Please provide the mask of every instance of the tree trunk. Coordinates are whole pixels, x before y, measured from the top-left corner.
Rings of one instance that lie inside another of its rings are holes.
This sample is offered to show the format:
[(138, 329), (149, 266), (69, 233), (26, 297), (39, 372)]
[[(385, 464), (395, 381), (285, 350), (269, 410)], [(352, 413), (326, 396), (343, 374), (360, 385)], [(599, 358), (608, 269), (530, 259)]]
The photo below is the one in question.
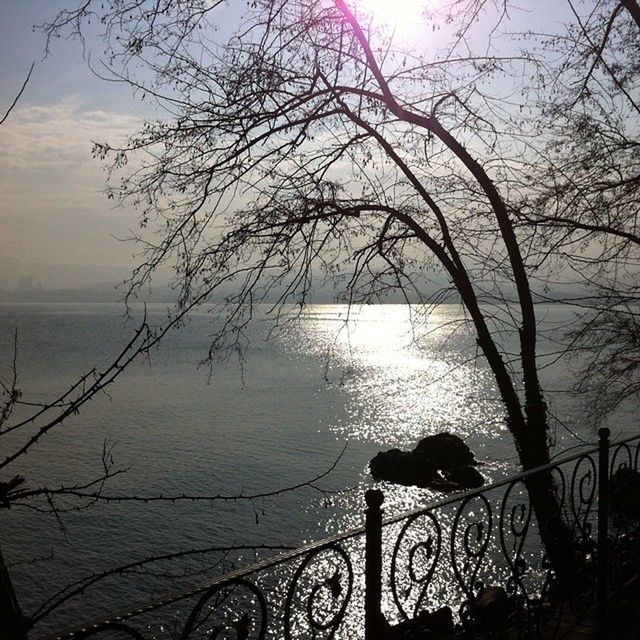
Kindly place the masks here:
[[(576, 591), (588, 584), (579, 578), (584, 565), (577, 551), (574, 531), (566, 520), (562, 511), (562, 498), (558, 495), (556, 483), (550, 470), (530, 475), (524, 481), (539, 529), (539, 533), (548, 559), (555, 572), (555, 596), (563, 599), (575, 595)], [(524, 472), (550, 463), (547, 439), (546, 421), (542, 423), (533, 423), (529, 420), (524, 434), (512, 432)]]
[[(549, 464), (550, 460), (547, 436), (547, 412), (538, 381), (537, 374), (528, 376), (525, 385), (525, 406), (523, 407), (506, 367), (488, 328), (484, 315), (480, 308), (471, 284), (465, 272), (457, 273), (456, 286), (475, 326), (478, 344), (482, 350), (493, 373), (507, 414), (507, 424), (514, 441), (523, 472)], [(575, 552), (575, 536), (570, 524), (565, 521), (553, 476), (549, 470), (527, 478), (525, 483), (540, 532), (540, 536), (550, 562), (556, 573), (559, 591), (569, 594), (578, 583), (575, 579), (581, 564)], [(529, 361), (527, 369), (535, 371), (535, 359), (532, 365)], [(521, 331), (521, 340), (527, 343), (527, 336), (523, 336)], [(522, 359), (529, 357), (523, 354)]]
[(10, 576), (5, 564), (1, 548), (0, 551), (0, 625), (3, 640), (27, 640), (28, 621), (21, 611), (17, 598), (14, 591)]
[[(524, 406), (490, 332), (467, 273), (462, 268), (456, 286), (471, 316), (478, 336), (478, 342), (492, 370), (507, 412), (509, 429), (514, 439), (523, 472), (550, 463), (547, 421), (547, 410), (540, 385), (536, 355), (537, 325), (534, 305), (528, 277), (518, 241), (504, 202), (493, 182), (484, 169), (469, 153), (435, 118), (431, 118), (428, 126), (454, 153), (467, 167), (483, 190), (492, 206), (510, 262), (522, 317), (519, 330), (520, 356), (524, 386)], [(541, 539), (557, 578), (557, 584), (560, 594), (570, 595), (580, 582), (576, 577), (582, 563), (576, 554), (575, 537), (571, 525), (563, 518), (562, 507), (551, 470), (526, 478), (525, 483), (539, 528)]]
[(636, 23), (639, 29), (640, 27), (640, 6), (636, 0), (622, 0), (621, 4), (625, 7), (632, 17)]

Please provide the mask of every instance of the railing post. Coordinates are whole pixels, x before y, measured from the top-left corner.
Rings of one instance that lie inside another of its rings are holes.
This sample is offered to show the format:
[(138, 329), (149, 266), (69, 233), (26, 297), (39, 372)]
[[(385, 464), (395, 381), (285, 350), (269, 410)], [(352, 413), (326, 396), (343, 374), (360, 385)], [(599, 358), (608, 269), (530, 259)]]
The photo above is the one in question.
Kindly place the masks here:
[(381, 592), (382, 574), (382, 512), (381, 508), (384, 498), (383, 491), (371, 489), (366, 492), (365, 497), (367, 505), (366, 514), (365, 559), (365, 640), (380, 640), (382, 636)]
[(610, 431), (607, 427), (598, 430), (599, 440), (598, 491), (598, 528), (597, 551), (597, 587), (596, 594), (597, 616), (600, 623), (604, 623), (606, 619), (606, 612), (608, 585), (608, 525), (609, 503), (609, 439)]

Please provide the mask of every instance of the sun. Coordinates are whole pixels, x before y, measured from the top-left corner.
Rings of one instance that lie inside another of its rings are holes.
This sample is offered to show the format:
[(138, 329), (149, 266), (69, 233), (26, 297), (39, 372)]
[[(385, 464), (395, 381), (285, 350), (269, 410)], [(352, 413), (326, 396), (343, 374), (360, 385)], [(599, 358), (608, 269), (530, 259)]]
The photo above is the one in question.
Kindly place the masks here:
[(408, 30), (416, 27), (420, 24), (425, 7), (428, 3), (428, 0), (358, 0), (358, 4), (365, 12), (370, 14), (377, 24), (394, 29)]

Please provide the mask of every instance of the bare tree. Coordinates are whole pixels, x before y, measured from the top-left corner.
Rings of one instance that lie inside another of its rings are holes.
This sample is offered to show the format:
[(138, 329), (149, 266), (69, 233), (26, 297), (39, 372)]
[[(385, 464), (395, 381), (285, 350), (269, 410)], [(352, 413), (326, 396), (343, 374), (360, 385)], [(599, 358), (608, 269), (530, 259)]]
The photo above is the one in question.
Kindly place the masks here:
[[(419, 46), (409, 51), (374, 24), (370, 15), (344, 0), (258, 0), (249, 4), (239, 19), (232, 4), (194, 1), (132, 2), (85, 3), (77, 10), (64, 12), (46, 29), (50, 37), (82, 30), (82, 21), (94, 12), (103, 21), (108, 49), (105, 71), (167, 108), (167, 119), (147, 123), (123, 148), (97, 143), (94, 153), (110, 162), (114, 172), (135, 157), (138, 169), (113, 175), (110, 196), (134, 203), (140, 209), (140, 224), (156, 229), (155, 240), (144, 239), (145, 257), (131, 278), (131, 293), (146, 285), (159, 266), (172, 265), (178, 292), (176, 313), (221, 291), (228, 291), (222, 310), (227, 320), (212, 342), (210, 357), (220, 348), (242, 349), (245, 328), (258, 302), (271, 301), (277, 322), (282, 320), (290, 303), (303, 308), (317, 284), (328, 279), (340, 286), (347, 302), (382, 300), (389, 291), (401, 291), (408, 301), (425, 301), (424, 286), (431, 268), (444, 272), (465, 308), (502, 399), (506, 421), (525, 471), (549, 462), (548, 411), (539, 375), (538, 329), (531, 283), (541, 275), (539, 255), (529, 253), (535, 247), (536, 229), (518, 222), (524, 207), (517, 135), (506, 130), (520, 106), (508, 95), (528, 65), (538, 66), (535, 56), (518, 52), (502, 55), (492, 47), (494, 33), (507, 18), (507, 2), (450, 2), (439, 17), (451, 37), (442, 51)], [(570, 577), (573, 566), (572, 535), (563, 520), (550, 475), (535, 475), (526, 480), (547, 548), (559, 575)], [(482, 92), (480, 86), (497, 78), (511, 83), (506, 91)], [(517, 334), (518, 353), (508, 351), (505, 334)], [(471, 35), (481, 39), (482, 56), (470, 48)]]
[(583, 317), (570, 333), (570, 347), (584, 363), (576, 389), (586, 400), (598, 422), (625, 400), (638, 397), (640, 389), (638, 269), (640, 265), (640, 231), (638, 225), (640, 193), (640, 142), (637, 131), (640, 120), (640, 6), (635, 0), (580, 3), (567, 1), (571, 21), (561, 34), (529, 34), (530, 41), (554, 52), (529, 95), (537, 108), (526, 198), (516, 207), (521, 220), (536, 232), (541, 259), (557, 259), (582, 289), (576, 297)]

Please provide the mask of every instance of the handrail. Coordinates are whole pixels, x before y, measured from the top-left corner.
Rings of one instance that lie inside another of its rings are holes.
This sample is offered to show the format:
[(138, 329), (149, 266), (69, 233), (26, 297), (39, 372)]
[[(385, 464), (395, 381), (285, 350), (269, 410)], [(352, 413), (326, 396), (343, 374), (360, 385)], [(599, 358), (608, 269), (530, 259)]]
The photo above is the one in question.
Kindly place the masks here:
[(208, 590), (218, 585), (223, 585), (228, 582), (251, 575), (265, 569), (274, 567), (307, 554), (308, 552), (318, 550), (338, 542), (356, 537), (365, 533), (365, 525), (315, 541), (265, 559), (247, 566), (200, 583), (190, 588), (171, 592), (167, 594), (126, 609), (121, 610), (111, 616), (93, 619), (79, 626), (77, 625), (61, 632), (40, 636), (35, 640), (61, 640), (72, 637), (82, 630), (94, 627), (100, 624), (107, 624), (128, 619), (136, 615), (175, 603)]
[[(335, 534), (259, 561), (242, 568), (203, 582), (189, 588), (168, 593), (145, 602), (119, 611), (109, 616), (94, 619), (56, 633), (39, 636), (36, 640), (63, 640), (70, 639), (87, 630), (130, 619), (134, 616), (175, 603), (193, 596), (273, 567), (342, 542), (366, 534), (366, 524), (341, 533)], [(452, 504), (461, 502), (540, 473), (554, 469), (585, 457), (598, 454), (600, 447), (595, 445), (576, 453), (557, 459), (547, 464), (505, 478), (473, 490), (456, 493), (452, 496), (430, 502), (424, 506), (412, 509), (382, 520), (381, 526), (385, 527)], [(608, 445), (609, 451), (617, 451), (632, 442), (640, 440), (640, 436), (634, 436), (613, 442)]]
[[(470, 498), (475, 496), (509, 484), (551, 469), (586, 456), (598, 453), (599, 447), (596, 445), (589, 449), (583, 451), (531, 469), (527, 471), (512, 475), (495, 482), (445, 498), (431, 502), (426, 506), (413, 509), (391, 517), (383, 521), (383, 526), (391, 525), (415, 515), (419, 514)], [(626, 440), (610, 444), (613, 446), (619, 446), (635, 439), (640, 440), (640, 436), (635, 436)]]

